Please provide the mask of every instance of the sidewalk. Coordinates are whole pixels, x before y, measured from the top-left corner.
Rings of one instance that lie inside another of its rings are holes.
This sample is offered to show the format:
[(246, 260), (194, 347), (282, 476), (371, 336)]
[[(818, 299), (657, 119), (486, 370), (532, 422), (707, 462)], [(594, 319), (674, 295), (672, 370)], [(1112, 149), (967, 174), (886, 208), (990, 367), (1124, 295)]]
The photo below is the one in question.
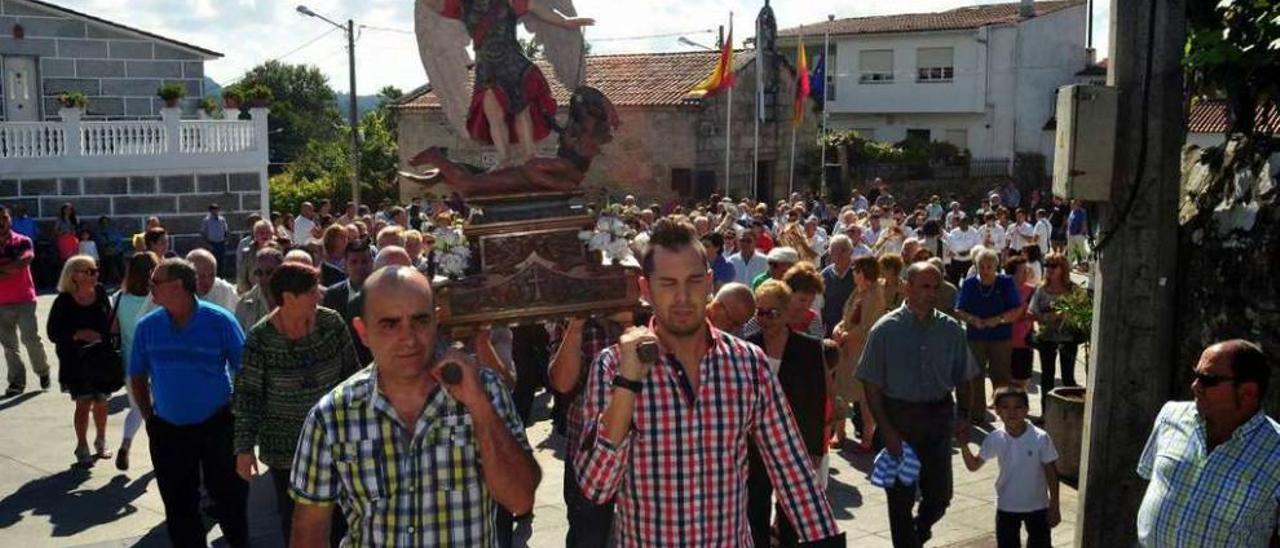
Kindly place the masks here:
[[(72, 468), (74, 439), (71, 420), (73, 406), (64, 394), (55, 392), (29, 392), (15, 398), (0, 400), (0, 511), (0, 538), (5, 546), (26, 548), (80, 546), (109, 547), (125, 546), (168, 547), (164, 526), (163, 506), (151, 470), (145, 430), (135, 439), (129, 472), (117, 472), (112, 461), (101, 461), (90, 470)], [(891, 547), (885, 493), (868, 482), (872, 456), (846, 452), (832, 455), (829, 494), (841, 530), (845, 531), (849, 545), (864, 547)], [(957, 450), (952, 458), (956, 493), (944, 519), (936, 526), (930, 546), (981, 547), (994, 546), (994, 483), (998, 468), (993, 462), (977, 473), (967, 472)], [(517, 546), (548, 547), (563, 546), (566, 522), (562, 493), (564, 440), (551, 434), (551, 424), (543, 409), (527, 431), (544, 478), (538, 488), (532, 522), (517, 532)], [(250, 524), (253, 546), (281, 546), (269, 477), (261, 476), (251, 485)], [(1064, 485), (1061, 489), (1063, 523), (1053, 531), (1054, 546), (1070, 546), (1077, 509), (1076, 490)], [(113, 451), (119, 444), (127, 400), (122, 392), (112, 399), (107, 435), (108, 445)], [(41, 296), (39, 310), (42, 329), (53, 296)], [(1032, 415), (1040, 414), (1038, 393), (1032, 393)], [(209, 539), (222, 545), (217, 527), (211, 528)], [(1077, 379), (1083, 379), (1083, 361), (1077, 365)], [(47, 352), (53, 360), (53, 346), (46, 341)], [(37, 386), (33, 375), (27, 386)], [(546, 404), (545, 394), (537, 401)]]

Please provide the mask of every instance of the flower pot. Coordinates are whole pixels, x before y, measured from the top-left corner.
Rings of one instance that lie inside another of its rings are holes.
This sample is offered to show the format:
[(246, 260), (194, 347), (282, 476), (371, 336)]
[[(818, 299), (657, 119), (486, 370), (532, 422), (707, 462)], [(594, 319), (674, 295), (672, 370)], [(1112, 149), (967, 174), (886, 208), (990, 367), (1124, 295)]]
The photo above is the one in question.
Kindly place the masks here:
[(1078, 481), (1079, 475), (1085, 411), (1086, 389), (1082, 387), (1060, 387), (1050, 390), (1043, 413), (1045, 430), (1053, 440), (1059, 456), (1055, 466), (1059, 475), (1073, 485)]
[(79, 121), (82, 119), (84, 112), (83, 108), (65, 106), (59, 109), (60, 118), (65, 122), (74, 122)]
[(178, 105), (180, 99), (175, 98), (173, 99), (163, 99), (165, 104), (165, 108), (176, 108)]
[(241, 105), (240, 101), (236, 99), (228, 97), (224, 97), (223, 100), (225, 109), (239, 109)]

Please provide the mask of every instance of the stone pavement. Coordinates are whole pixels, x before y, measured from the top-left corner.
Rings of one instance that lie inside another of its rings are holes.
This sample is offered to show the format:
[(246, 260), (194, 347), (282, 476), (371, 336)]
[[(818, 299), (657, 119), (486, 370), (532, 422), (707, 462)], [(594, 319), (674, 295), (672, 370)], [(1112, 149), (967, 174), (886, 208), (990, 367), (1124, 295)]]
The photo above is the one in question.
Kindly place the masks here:
[[(118, 472), (111, 461), (101, 461), (90, 469), (73, 468), (74, 437), (71, 420), (73, 406), (67, 397), (57, 392), (31, 391), (15, 398), (0, 400), (0, 545), (21, 548), (83, 546), (168, 546), (162, 505), (148, 455), (145, 429), (135, 441), (130, 471)], [(829, 495), (841, 529), (846, 532), (850, 546), (891, 547), (885, 493), (869, 484), (871, 456), (845, 452), (833, 455)], [(538, 400), (540, 410), (528, 433), (544, 476), (538, 488), (533, 520), (517, 531), (518, 545), (537, 547), (562, 546), (567, 525), (562, 497), (563, 465), (563, 440), (551, 433), (546, 394)], [(998, 468), (993, 462), (976, 473), (967, 472), (957, 450), (953, 458), (955, 496), (947, 514), (935, 528), (931, 546), (981, 547), (994, 546), (994, 483)], [(269, 477), (261, 475), (251, 487), (250, 524), (254, 546), (281, 546)], [(1076, 490), (1063, 484), (1061, 491), (1063, 524), (1053, 531), (1055, 546), (1070, 546), (1077, 508)], [(119, 444), (127, 401), (122, 392), (112, 399), (106, 440), (113, 451)], [(42, 331), (52, 296), (41, 296), (39, 309)], [(210, 529), (209, 541), (223, 546), (217, 526)], [(1039, 396), (1032, 393), (1032, 414), (1039, 415)], [(1084, 379), (1082, 351), (1076, 378)], [(33, 375), (28, 381), (28, 387), (39, 386)], [(46, 339), (47, 351), (52, 360), (53, 349)]]

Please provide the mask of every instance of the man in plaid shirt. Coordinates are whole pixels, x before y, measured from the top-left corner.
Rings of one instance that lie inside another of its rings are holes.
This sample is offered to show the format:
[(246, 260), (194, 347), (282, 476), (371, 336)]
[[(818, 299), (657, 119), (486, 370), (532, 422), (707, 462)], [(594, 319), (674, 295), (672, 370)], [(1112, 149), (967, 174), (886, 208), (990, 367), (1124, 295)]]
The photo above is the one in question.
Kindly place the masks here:
[(1261, 408), (1269, 384), (1270, 366), (1260, 346), (1238, 339), (1212, 345), (1204, 351), (1194, 371), (1191, 387), (1195, 402), (1169, 402), (1160, 411), (1137, 468), (1138, 475), (1150, 481), (1137, 516), (1137, 532), (1140, 545), (1155, 547), (1263, 547), (1277, 545), (1276, 535), (1280, 506), (1280, 424), (1269, 418)]
[[(642, 289), (653, 305), (654, 319), (650, 328), (632, 328), (621, 335), (619, 343), (603, 351), (591, 369), (583, 412), (586, 422), (573, 463), (586, 498), (598, 503), (616, 501), (614, 536), (617, 546), (753, 546), (747, 515), (748, 442), (757, 444), (783, 509), (803, 542), (844, 546), (827, 499), (820, 488), (783, 393), (762, 349), (709, 326), (704, 311), (713, 278), (693, 226), (683, 219), (666, 218), (655, 224), (650, 237), (650, 246), (642, 260)], [(656, 363), (643, 363), (636, 352), (640, 343), (656, 343), (661, 348)]]
[[(495, 501), (515, 514), (529, 513), (540, 474), (517, 414), (498, 376), (458, 350), (450, 349), (437, 359), (434, 354), (438, 317), (429, 281), (413, 267), (385, 267), (365, 281), (363, 316), (355, 319), (356, 331), (374, 356), (373, 365), (339, 385), (313, 408), (303, 427), (293, 465), (290, 492), (296, 502), (291, 547), (327, 546), (332, 503), (341, 500), (350, 528), (343, 545), (496, 547)], [(450, 363), (460, 368), (462, 380), (454, 385), (444, 383), (441, 371)]]

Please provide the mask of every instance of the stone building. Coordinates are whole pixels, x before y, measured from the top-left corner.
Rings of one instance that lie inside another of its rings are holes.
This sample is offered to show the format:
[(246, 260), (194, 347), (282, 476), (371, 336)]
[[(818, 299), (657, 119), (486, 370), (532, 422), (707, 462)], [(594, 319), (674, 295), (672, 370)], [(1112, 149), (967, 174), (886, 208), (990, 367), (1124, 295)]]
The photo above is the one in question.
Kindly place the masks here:
[[(204, 62), (222, 57), (219, 53), (37, 0), (0, 0), (0, 62), (4, 68), (0, 125), (0, 204), (23, 207), (40, 222), (42, 233), (37, 242), (37, 257), (51, 252), (52, 225), (63, 203), (74, 204), (82, 222), (94, 226), (99, 216), (108, 216), (127, 233), (140, 230), (147, 216), (158, 216), (172, 235), (176, 249), (182, 252), (194, 245), (200, 222), (211, 203), (218, 203), (235, 231), (240, 231), (249, 212), (267, 211), (267, 109), (252, 109), (249, 119), (241, 120), (239, 111), (228, 109), (221, 120), (196, 119), (194, 113), (203, 89)], [(164, 108), (155, 91), (165, 82), (179, 82), (186, 86), (188, 98), (179, 108)], [(90, 98), (86, 109), (60, 109), (53, 97), (65, 91), (84, 91)]]
[[(607, 95), (618, 110), (621, 123), (613, 141), (595, 161), (584, 185), (587, 189), (602, 189), (616, 201), (627, 194), (662, 203), (674, 197), (704, 198), (713, 193), (725, 194), (725, 144), (729, 94), (723, 93), (699, 99), (688, 93), (713, 71), (719, 52), (602, 55), (587, 57), (586, 83)], [(735, 71), (729, 191), (734, 197), (752, 194), (762, 198), (781, 198), (787, 194), (791, 160), (791, 115), (794, 99), (795, 71), (785, 60), (777, 65), (779, 87), (777, 93), (765, 99), (767, 120), (759, 125), (759, 186), (752, 190), (755, 125), (752, 118), (755, 107), (755, 53), (748, 51), (735, 54)], [(451, 158), (480, 166), (493, 166), (496, 156), (491, 147), (481, 146), (456, 133), (446, 120), (438, 100), (427, 85), (409, 94), (398, 103), (399, 121), (398, 139), (402, 170), (412, 170), (406, 162), (426, 146), (446, 147)], [(801, 157), (805, 148), (813, 148), (818, 130), (818, 116), (809, 110), (797, 134), (796, 157)], [(567, 106), (570, 92), (558, 83), (550, 65), (539, 61), (561, 109)], [(403, 199), (429, 192), (438, 194), (445, 189), (429, 188), (402, 178), (401, 195)], [(554, 155), (555, 135), (538, 144), (541, 154)], [(795, 179), (795, 189), (804, 189), (811, 182)]]

